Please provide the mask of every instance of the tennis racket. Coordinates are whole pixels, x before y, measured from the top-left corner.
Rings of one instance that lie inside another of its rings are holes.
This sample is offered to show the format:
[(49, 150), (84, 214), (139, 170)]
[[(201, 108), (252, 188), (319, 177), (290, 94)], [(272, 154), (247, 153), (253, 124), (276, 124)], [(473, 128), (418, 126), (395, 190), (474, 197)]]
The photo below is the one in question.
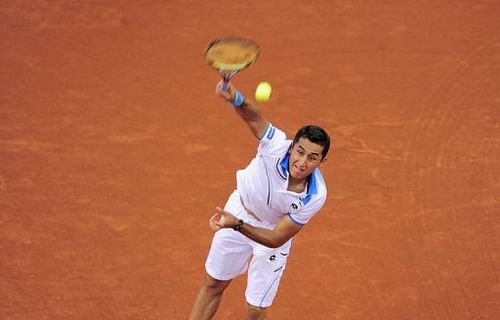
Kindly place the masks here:
[(222, 38), (211, 41), (208, 45), (205, 51), (205, 57), (210, 65), (219, 72), (223, 80), (222, 90), (227, 90), (230, 79), (240, 71), (252, 65), (257, 59), (259, 55), (259, 47), (254, 41), (247, 39), (233, 37), (235, 38)]

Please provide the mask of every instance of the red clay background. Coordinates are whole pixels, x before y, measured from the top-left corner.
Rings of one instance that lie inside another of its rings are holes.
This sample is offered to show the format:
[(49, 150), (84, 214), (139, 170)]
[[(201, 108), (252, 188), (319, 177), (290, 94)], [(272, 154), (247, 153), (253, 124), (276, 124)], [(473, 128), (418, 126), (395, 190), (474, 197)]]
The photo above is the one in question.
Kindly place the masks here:
[[(298, 0), (282, 1), (23, 1), (1, 0), (0, 9), (0, 319), (185, 319), (204, 276), (204, 261), (212, 235), (206, 223), (216, 205), (222, 205), (234, 187), (235, 170), (246, 165), (255, 153), (256, 143), (237, 115), (212, 93), (219, 76), (205, 64), (202, 54), (208, 40), (229, 34), (254, 38), (263, 49), (258, 63), (238, 75), (235, 83), (250, 97), (258, 81), (269, 80), (275, 89), (271, 102), (262, 106), (267, 117), (290, 134), (303, 124), (316, 123), (328, 129), (334, 138), (334, 150), (323, 170), (330, 192), (325, 208), (297, 237), (283, 281), (269, 319), (462, 319), (500, 319), (500, 25), (498, 1), (355, 1)], [(243, 319), (245, 278), (239, 279), (228, 289), (216, 319)]]

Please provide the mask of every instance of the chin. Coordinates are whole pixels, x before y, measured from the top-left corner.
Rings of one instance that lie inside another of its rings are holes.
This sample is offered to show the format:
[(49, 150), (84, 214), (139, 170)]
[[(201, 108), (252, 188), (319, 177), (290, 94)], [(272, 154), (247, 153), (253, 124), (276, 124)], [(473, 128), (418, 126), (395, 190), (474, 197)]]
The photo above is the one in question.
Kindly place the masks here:
[(306, 177), (306, 173), (305, 172), (303, 173), (298, 173), (294, 172), (296, 173), (291, 173), (289, 174), (293, 177), (291, 178), (298, 179), (302, 179)]

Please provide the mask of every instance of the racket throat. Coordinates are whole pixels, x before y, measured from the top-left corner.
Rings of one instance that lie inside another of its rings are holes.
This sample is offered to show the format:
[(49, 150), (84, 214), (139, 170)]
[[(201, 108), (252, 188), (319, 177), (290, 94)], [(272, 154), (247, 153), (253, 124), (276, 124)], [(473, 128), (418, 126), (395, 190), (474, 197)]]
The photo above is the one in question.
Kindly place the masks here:
[(224, 81), (229, 82), (230, 80), (238, 71), (228, 70), (220, 70), (219, 72)]
[(223, 80), (223, 84), (222, 89), (225, 91), (227, 91), (229, 84), (229, 82), (231, 79), (238, 71), (230, 70), (220, 70), (219, 72)]

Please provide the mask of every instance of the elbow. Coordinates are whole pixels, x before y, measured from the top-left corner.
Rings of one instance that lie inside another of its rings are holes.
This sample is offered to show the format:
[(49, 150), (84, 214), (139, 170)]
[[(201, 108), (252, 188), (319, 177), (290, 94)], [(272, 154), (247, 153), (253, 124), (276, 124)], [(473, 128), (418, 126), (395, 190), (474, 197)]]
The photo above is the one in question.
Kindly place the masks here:
[(283, 245), (286, 241), (285, 242), (281, 241), (280, 240), (273, 237), (269, 237), (265, 239), (260, 239), (260, 241), (256, 241), (263, 245), (269, 248), (275, 249), (278, 248)]
[(279, 243), (275, 242), (269, 242), (269, 243), (265, 245), (269, 248), (275, 249), (280, 247), (281, 245)]
[(284, 243), (279, 243), (281, 244), (274, 244), (270, 246), (269, 247), (269, 248), (276, 249), (282, 246)]
[(271, 248), (275, 249), (280, 247), (286, 243), (288, 239), (271, 239), (267, 245), (270, 249)]

